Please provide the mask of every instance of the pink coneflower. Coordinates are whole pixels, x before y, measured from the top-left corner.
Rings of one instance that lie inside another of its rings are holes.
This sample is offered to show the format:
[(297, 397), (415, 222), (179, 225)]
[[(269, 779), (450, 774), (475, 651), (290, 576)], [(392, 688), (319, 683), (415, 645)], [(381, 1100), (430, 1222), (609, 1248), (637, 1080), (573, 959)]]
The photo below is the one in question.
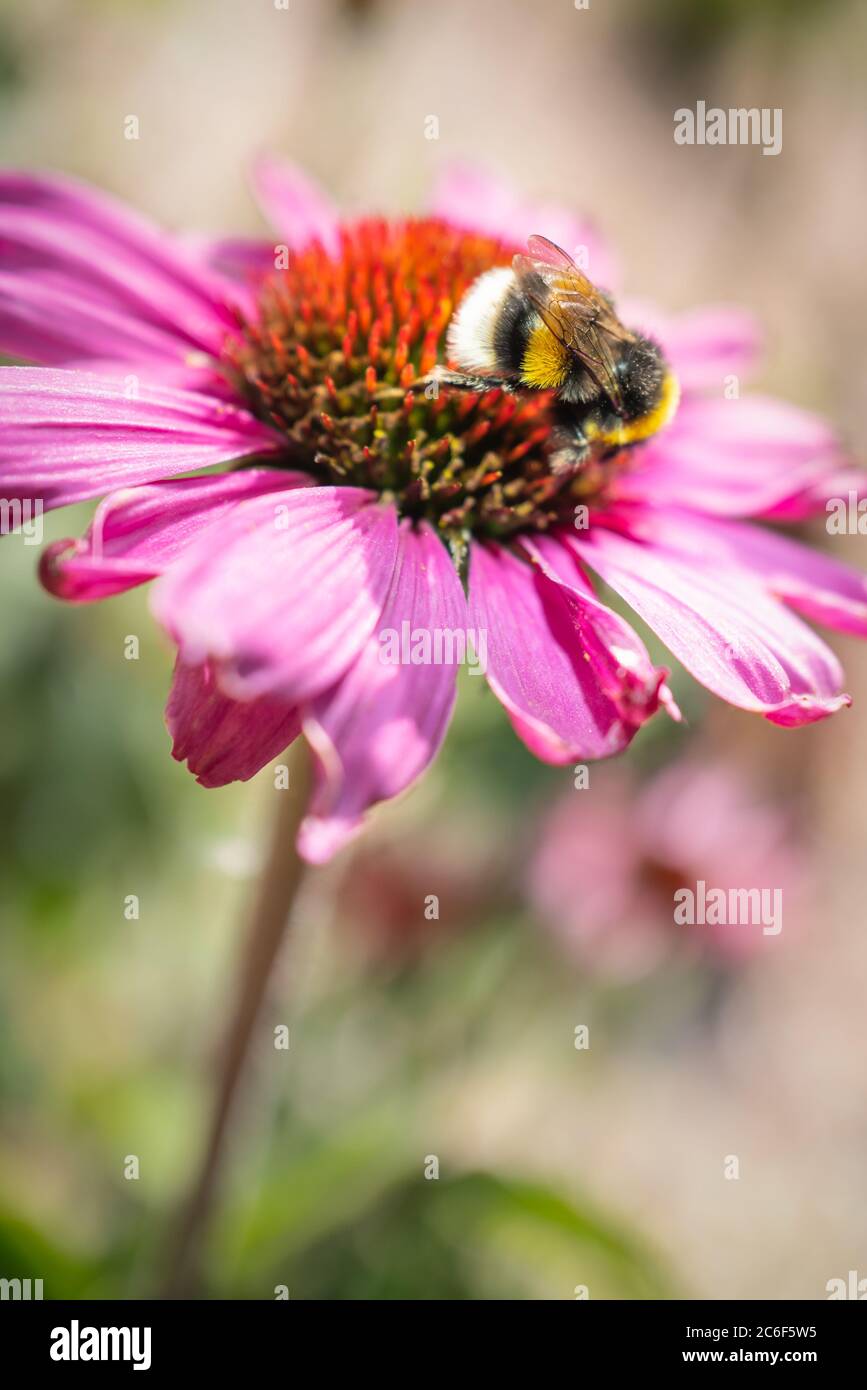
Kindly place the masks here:
[[(731, 965), (743, 961), (797, 930), (804, 919), (809, 884), (803, 849), (789, 815), (733, 764), (688, 756), (671, 764), (643, 785), (624, 767), (594, 771), (591, 787), (568, 792), (545, 815), (527, 874), (527, 895), (540, 920), (576, 965), (602, 977), (629, 979), (642, 975), (680, 951)], [(676, 896), (686, 889), (699, 900), (709, 892), (735, 893), (749, 911), (719, 920), (679, 921), (675, 917)], [(761, 912), (772, 904), (779, 909), (779, 932)]]
[[(445, 733), (455, 697), (455, 659), (428, 664), (382, 662), (383, 631), (485, 633), (487, 680), (527, 747), (545, 761), (561, 764), (618, 753), (662, 703), (676, 713), (664, 680), (635, 631), (594, 594), (591, 570), (617, 591), (703, 684), (726, 700), (787, 726), (819, 719), (847, 704), (837, 659), (791, 609), (850, 632), (867, 632), (867, 587), (861, 575), (745, 519), (788, 520), (807, 516), (850, 482), (829, 428), (798, 408), (757, 396), (723, 399), (723, 379), (746, 372), (755, 342), (750, 322), (731, 310), (708, 310), (665, 322), (641, 310), (641, 325), (657, 335), (682, 385), (681, 410), (667, 431), (589, 478), (569, 479), (550, 467), (548, 398), (432, 392), (417, 385), (444, 356), (445, 329), (464, 291), (483, 270), (508, 263), (532, 231), (588, 248), (594, 278), (604, 283), (611, 271), (591, 233), (557, 208), (532, 212), (499, 185), (465, 173), (445, 179), (428, 218), (341, 220), (326, 198), (299, 174), (268, 161), (258, 168), (258, 189), (280, 237), (279, 244), (178, 242), (103, 196), (66, 179), (9, 173), (0, 178), (0, 351), (37, 364), (0, 371), (0, 496), (56, 506), (103, 495), (86, 537), (54, 544), (43, 559), (42, 582), (60, 598), (89, 602), (154, 578), (153, 610), (178, 647), (167, 717), (176, 755), (209, 787), (249, 778), (303, 731), (315, 755), (316, 780), (298, 844), (305, 858), (324, 861), (357, 829), (368, 807), (405, 789), (430, 763)], [(573, 526), (576, 496), (588, 509), (589, 527)]]

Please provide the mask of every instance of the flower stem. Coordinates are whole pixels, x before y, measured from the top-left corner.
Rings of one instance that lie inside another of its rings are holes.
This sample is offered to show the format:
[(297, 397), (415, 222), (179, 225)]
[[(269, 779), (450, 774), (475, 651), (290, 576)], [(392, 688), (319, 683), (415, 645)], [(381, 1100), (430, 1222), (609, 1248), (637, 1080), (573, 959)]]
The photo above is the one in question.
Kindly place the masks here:
[(218, 1055), (213, 1102), (206, 1144), (193, 1182), (171, 1238), (163, 1296), (169, 1298), (190, 1297), (197, 1281), (201, 1250), (223, 1164), (227, 1137), (239, 1086), (271, 974), (289, 925), (291, 911), (305, 868), (295, 849), (295, 837), (306, 805), (309, 771), (302, 740), (298, 740), (290, 767), (289, 787), (271, 792), (277, 803), (270, 834), (270, 841), (252, 903), (249, 923), (238, 969), (233, 976), (235, 986), (229, 1024)]

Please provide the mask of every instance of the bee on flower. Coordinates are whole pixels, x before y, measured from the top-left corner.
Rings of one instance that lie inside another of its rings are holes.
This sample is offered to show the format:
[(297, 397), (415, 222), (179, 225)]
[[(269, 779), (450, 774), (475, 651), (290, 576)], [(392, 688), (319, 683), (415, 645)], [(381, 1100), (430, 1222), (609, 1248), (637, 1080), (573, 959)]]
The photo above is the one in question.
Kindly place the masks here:
[[(484, 176), (461, 170), (444, 177), (426, 216), (344, 218), (302, 173), (271, 160), (258, 164), (255, 183), (280, 242), (237, 241), (178, 241), (104, 195), (66, 178), (11, 172), (0, 175), (0, 352), (27, 365), (0, 367), (0, 496), (55, 507), (100, 497), (88, 534), (51, 545), (42, 559), (42, 583), (60, 599), (87, 603), (153, 580), (152, 610), (178, 650), (167, 715), (175, 755), (209, 788), (249, 778), (301, 735), (313, 750), (315, 778), (298, 848), (312, 862), (328, 860), (359, 828), (369, 807), (409, 787), (437, 754), (455, 702), (456, 664), (382, 663), (378, 635), (387, 628), (485, 633), (487, 682), (529, 750), (548, 763), (566, 764), (618, 754), (656, 712), (678, 717), (664, 669), (655, 666), (636, 630), (597, 595), (597, 579), (619, 595), (698, 681), (724, 700), (787, 727), (822, 719), (848, 704), (839, 661), (803, 618), (854, 634), (867, 634), (867, 585), (861, 574), (781, 534), (776, 524), (808, 518), (842, 490), (865, 491), (827, 423), (796, 406), (755, 394), (723, 400), (721, 379), (748, 374), (757, 342), (752, 320), (736, 309), (710, 308), (670, 319), (617, 298), (612, 264), (593, 230), (561, 209), (536, 210)], [(572, 253), (581, 246), (593, 274), (579, 272)]]

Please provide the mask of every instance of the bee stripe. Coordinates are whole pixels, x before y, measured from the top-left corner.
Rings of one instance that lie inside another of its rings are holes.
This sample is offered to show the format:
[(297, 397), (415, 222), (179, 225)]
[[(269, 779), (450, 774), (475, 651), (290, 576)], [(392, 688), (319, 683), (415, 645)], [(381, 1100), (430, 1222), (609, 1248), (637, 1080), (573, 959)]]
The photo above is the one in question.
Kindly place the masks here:
[(601, 432), (598, 436), (607, 447), (618, 447), (642, 441), (649, 438), (670, 422), (676, 411), (680, 397), (680, 389), (677, 377), (671, 372), (667, 372), (664, 380), (658, 403), (648, 412), (631, 421), (621, 423), (613, 430)]
[(541, 323), (530, 332), (521, 367), (521, 379), (524, 384), (535, 389), (556, 389), (562, 385), (568, 374), (570, 363), (568, 352), (543, 323)]

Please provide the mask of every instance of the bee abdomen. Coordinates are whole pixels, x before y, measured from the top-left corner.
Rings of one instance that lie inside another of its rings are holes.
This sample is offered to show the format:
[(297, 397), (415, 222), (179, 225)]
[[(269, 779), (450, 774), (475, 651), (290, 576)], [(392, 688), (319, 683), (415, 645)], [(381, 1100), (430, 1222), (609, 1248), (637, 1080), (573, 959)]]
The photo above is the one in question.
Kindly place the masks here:
[(481, 275), (465, 294), (448, 330), (447, 347), (449, 358), (468, 373), (518, 377), (536, 314), (518, 292), (514, 273), (509, 267), (498, 267)]

